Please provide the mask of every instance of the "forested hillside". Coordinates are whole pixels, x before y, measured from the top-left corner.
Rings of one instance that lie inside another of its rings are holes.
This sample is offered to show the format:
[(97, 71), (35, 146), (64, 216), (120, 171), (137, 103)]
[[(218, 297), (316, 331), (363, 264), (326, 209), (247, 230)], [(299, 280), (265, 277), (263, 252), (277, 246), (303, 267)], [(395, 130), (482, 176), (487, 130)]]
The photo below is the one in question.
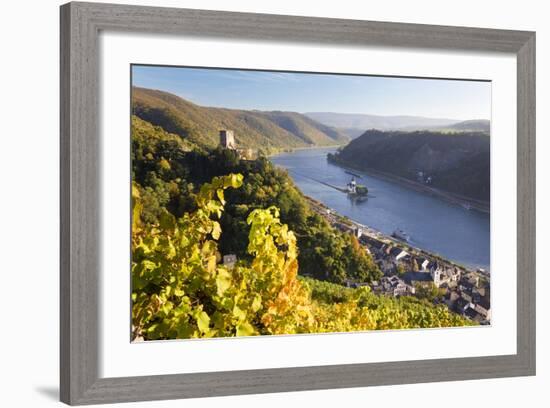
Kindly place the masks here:
[(253, 161), (241, 160), (236, 152), (218, 148), (210, 151), (190, 150), (172, 135), (151, 127), (155, 131), (150, 138), (144, 137), (145, 125), (139, 118), (133, 118), (132, 175), (140, 195), (142, 204), (141, 219), (148, 224), (158, 223), (164, 208), (177, 218), (196, 208), (196, 197), (201, 185), (215, 177), (234, 173), (243, 175), (244, 181), (242, 188), (227, 191), (225, 198), (225, 211), (220, 220), (223, 232), (220, 237), (218, 244), (222, 254), (236, 254), (239, 258), (247, 256), (248, 235), (247, 216), (253, 209), (275, 207), (279, 210), (281, 220), (296, 232), (300, 250), (298, 258), (301, 266), (301, 273), (321, 279), (342, 283), (347, 279), (364, 282), (379, 278), (380, 272), (369, 256), (359, 248), (355, 238), (332, 228), (325, 219), (313, 212), (286, 172), (274, 167), (269, 160), (262, 158)]
[(200, 146), (215, 147), (219, 141), (219, 129), (230, 129), (234, 131), (237, 145), (243, 148), (253, 148), (267, 154), (281, 149), (314, 146), (332, 145), (344, 143), (349, 139), (344, 133), (319, 123), (303, 115), (293, 112), (268, 112), (239, 110), (220, 108), (202, 107), (170, 93), (156, 90), (134, 87), (132, 91), (132, 114), (154, 125), (160, 126), (165, 130)]
[(366, 170), (370, 169), (428, 184), (439, 189), (486, 202), (490, 201), (490, 136), (483, 132), (472, 132), (450, 133), (424, 131), (408, 132), (397, 131), (389, 132), (369, 130), (334, 155), (329, 156), (329, 160), (356, 168)]

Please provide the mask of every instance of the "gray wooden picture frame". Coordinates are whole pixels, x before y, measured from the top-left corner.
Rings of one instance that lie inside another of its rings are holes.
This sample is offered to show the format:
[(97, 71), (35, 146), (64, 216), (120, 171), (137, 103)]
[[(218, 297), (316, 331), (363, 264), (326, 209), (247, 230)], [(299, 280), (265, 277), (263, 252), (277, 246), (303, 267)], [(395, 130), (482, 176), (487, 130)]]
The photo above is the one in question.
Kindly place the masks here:
[[(87, 404), (307, 390), (535, 375), (535, 32), (394, 23), (258, 14), (87, 3), (69, 3), (61, 7), (61, 79), (60, 98), (61, 148), (60, 177), (61, 187), (60, 320), (60, 399), (67, 404)], [(360, 47), (369, 45), (513, 53), (517, 58), (517, 354), (498, 356), (272, 369), (117, 378), (100, 378), (98, 348), (100, 247), (99, 206), (100, 188), (99, 165), (101, 161), (99, 145), (99, 34), (101, 30), (205, 37), (343, 45)]]

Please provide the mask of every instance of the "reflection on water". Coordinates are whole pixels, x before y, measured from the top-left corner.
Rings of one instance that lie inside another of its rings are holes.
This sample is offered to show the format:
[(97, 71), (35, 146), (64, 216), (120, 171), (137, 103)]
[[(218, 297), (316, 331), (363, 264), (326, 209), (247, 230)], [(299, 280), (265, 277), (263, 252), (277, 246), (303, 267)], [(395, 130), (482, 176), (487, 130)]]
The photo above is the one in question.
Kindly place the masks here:
[(340, 213), (358, 222), (372, 227), (388, 235), (397, 229), (402, 229), (410, 235), (412, 245), (440, 254), (444, 257), (467, 266), (489, 269), (490, 257), (490, 218), (488, 214), (466, 209), (458, 205), (448, 203), (440, 199), (364, 173), (358, 181), (369, 188), (369, 198), (365, 200), (350, 199), (347, 195), (322, 183), (344, 187), (349, 182), (352, 176), (343, 169), (326, 161), (326, 154), (335, 150), (335, 148), (300, 150), (271, 157), (272, 162), (287, 169), (297, 185), (303, 193), (321, 202)]

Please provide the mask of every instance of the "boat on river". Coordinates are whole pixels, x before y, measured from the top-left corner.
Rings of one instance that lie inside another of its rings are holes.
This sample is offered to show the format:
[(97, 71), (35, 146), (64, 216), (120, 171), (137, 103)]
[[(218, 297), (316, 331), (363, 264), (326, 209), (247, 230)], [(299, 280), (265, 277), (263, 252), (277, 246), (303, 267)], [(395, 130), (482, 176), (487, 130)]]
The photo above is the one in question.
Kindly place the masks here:
[(391, 235), (393, 237), (399, 239), (403, 241), (408, 242), (410, 241), (410, 235), (408, 234), (404, 231), (400, 229), (395, 229)]

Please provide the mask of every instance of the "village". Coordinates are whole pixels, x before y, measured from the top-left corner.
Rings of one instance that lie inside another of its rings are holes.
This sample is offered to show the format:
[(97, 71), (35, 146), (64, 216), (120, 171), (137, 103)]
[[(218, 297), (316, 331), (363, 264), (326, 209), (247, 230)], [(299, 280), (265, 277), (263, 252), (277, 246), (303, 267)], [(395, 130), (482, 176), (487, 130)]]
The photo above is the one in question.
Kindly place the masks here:
[(374, 293), (392, 297), (407, 296), (415, 296), (421, 298), (427, 298), (435, 304), (446, 305), (450, 310), (482, 325), (490, 324), (491, 317), (489, 272), (482, 269), (472, 270), (410, 245), (405, 241), (386, 235), (369, 227), (357, 223), (335, 212), (316, 200), (308, 198), (312, 209), (325, 218), (331, 225), (340, 230), (354, 235), (365, 250), (371, 255), (383, 274), (382, 278), (377, 281), (368, 283), (348, 281), (347, 286), (352, 287), (369, 286)]

